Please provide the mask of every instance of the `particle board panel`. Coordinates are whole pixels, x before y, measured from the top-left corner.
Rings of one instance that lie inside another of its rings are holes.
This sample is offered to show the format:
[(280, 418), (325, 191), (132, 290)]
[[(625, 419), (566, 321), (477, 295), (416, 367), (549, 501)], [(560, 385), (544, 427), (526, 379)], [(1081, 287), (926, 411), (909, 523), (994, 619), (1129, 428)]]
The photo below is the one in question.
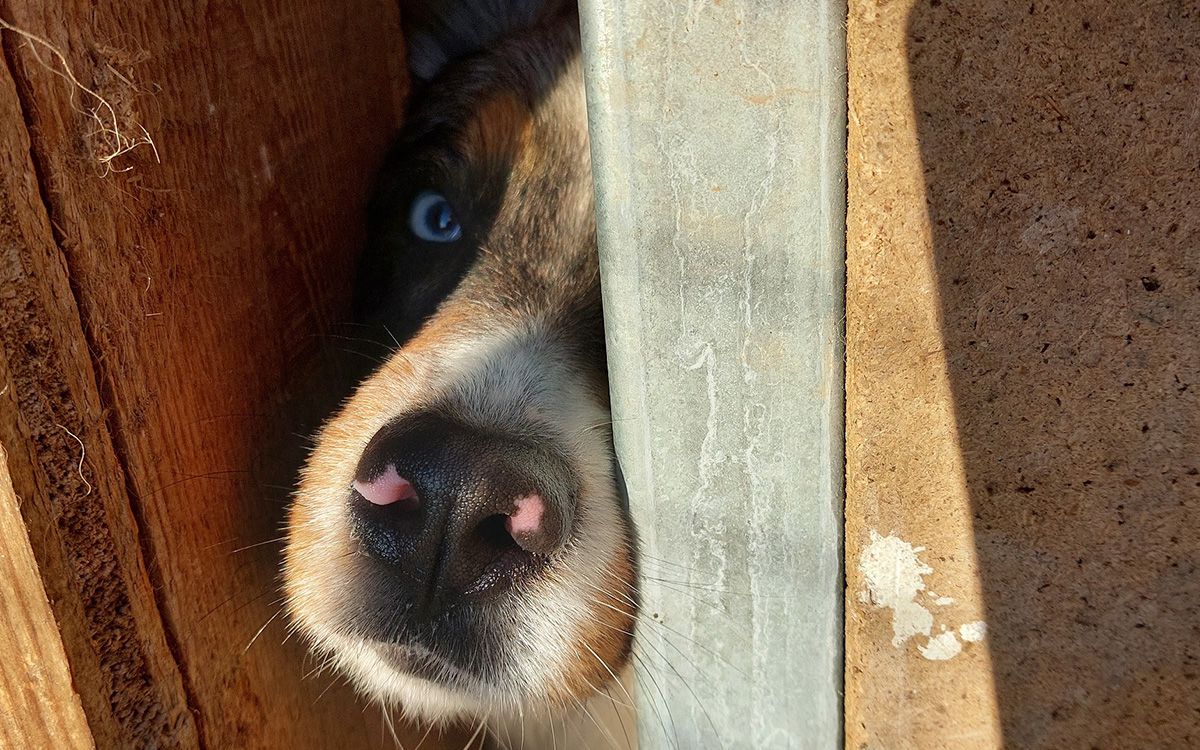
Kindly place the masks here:
[(849, 4), (850, 111), (847, 324), (847, 746), (855, 748), (1108, 747), (1187, 747), (1200, 740), (1197, 634), (1200, 630), (1200, 414), (1195, 395), (1200, 371), (1200, 204), (1199, 110), (1200, 16), (1194, 4), (1173, 2), (1126, 4), (924, 0), (893, 3), (861, 1)]

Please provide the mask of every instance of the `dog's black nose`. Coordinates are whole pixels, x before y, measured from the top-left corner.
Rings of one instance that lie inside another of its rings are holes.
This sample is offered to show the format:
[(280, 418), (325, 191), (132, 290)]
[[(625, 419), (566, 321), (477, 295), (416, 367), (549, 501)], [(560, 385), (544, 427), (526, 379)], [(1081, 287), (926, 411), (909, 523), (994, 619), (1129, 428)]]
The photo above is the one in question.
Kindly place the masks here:
[(465, 599), (498, 593), (538, 570), (567, 540), (577, 486), (568, 462), (548, 446), (550, 441), (526, 435), (505, 435), (472, 428), (441, 414), (421, 413), (388, 424), (371, 439), (360, 461), (350, 495), (351, 525), (364, 553), (383, 562), (410, 596), (413, 615), (434, 615)]

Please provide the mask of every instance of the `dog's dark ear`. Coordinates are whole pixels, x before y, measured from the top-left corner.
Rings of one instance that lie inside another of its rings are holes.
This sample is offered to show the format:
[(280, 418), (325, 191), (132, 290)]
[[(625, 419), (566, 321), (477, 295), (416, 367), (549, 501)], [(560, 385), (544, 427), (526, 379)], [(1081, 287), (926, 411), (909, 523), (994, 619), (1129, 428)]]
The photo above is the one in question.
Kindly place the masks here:
[(408, 44), (410, 70), (418, 82), (426, 82), (435, 77), (447, 64), (485, 48), (512, 32), (533, 26), (574, 7), (574, 0), (405, 0), (402, 5), (404, 23)]

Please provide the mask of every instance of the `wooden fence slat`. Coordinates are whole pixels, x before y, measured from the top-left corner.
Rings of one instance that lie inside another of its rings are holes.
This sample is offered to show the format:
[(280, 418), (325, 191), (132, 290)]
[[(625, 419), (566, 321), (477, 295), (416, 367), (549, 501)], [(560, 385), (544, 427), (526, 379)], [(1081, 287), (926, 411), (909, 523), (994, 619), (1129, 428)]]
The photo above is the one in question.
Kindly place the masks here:
[[(100, 159), (111, 145), (87, 112), (99, 102), (46, 68), (62, 68), (48, 50), (13, 32), (0, 32), (20, 98), (0, 114), (0, 139), (28, 129), (29, 142), (12, 144), (7, 158), (33, 153), (20, 203), (0, 206), (4, 273), (3, 352), (17, 408), (1, 412), (0, 425), (33, 543), (92, 731), (101, 747), (317, 748), (390, 746), (378, 722), (334, 676), (305, 679), (313, 665), (296, 639), (286, 642), (275, 585), (279, 528), (302, 437), (287, 434), (293, 382), (346, 311), (369, 181), (398, 127), (405, 90), (398, 12), (393, 0), (228, 3), (39, 1), (0, 5), (0, 17), (61, 49), (77, 80), (110, 103), (101, 120), (137, 137), (143, 125), (157, 152), (143, 145), (103, 169)], [(116, 590), (124, 622), (98, 621)], [(111, 660), (118, 645), (143, 661), (127, 671)], [(42, 225), (33, 240), (20, 224), (40, 211)], [(64, 511), (88, 525), (63, 527)]]
[(6, 624), (0, 631), (0, 746), (15, 748), (90, 748), (94, 745), (80, 701), (72, 686), (71, 675), (56, 622), (43, 588), (24, 523), (4, 462), (0, 459), (0, 620)]
[(137, 533), (125, 490), (124, 477), (103, 419), (98, 389), (66, 271), (54, 241), (30, 155), (30, 144), (14, 85), (5, 66), (0, 69), (0, 376), (0, 437), (47, 593), (53, 606), (75, 682), (95, 740), (103, 747), (160, 745), (166, 747), (195, 746), (197, 739), (177, 666), (169, 648), (139, 548)]

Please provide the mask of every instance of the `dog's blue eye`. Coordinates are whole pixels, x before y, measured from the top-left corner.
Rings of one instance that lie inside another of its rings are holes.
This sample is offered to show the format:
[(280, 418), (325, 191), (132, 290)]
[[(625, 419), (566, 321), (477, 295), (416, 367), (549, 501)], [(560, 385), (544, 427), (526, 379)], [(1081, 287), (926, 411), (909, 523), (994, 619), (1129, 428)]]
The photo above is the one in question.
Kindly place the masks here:
[(409, 225), (412, 231), (420, 239), (431, 242), (446, 243), (458, 240), (462, 235), (462, 228), (449, 201), (442, 194), (432, 191), (423, 191), (414, 199), (410, 209)]

